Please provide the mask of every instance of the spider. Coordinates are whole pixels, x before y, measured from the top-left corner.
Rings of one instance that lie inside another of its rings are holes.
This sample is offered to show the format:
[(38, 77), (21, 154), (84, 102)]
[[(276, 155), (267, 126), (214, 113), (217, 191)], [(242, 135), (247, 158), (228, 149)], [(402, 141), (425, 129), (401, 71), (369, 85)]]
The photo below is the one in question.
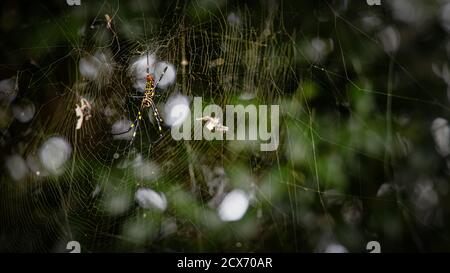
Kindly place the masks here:
[(140, 125), (140, 122), (143, 118), (142, 114), (145, 109), (151, 108), (157, 124), (159, 132), (159, 136), (158, 140), (163, 136), (162, 129), (161, 125), (163, 121), (155, 104), (153, 100), (156, 94), (155, 90), (161, 80), (168, 69), (167, 65), (164, 69), (158, 81), (155, 82), (153, 75), (149, 73), (149, 69), (147, 65), (147, 72), (146, 83), (144, 92), (144, 96), (132, 96), (135, 98), (142, 99), (141, 102), (137, 117), (126, 131), (120, 133), (116, 133), (112, 135), (121, 135), (127, 133), (133, 129), (135, 129), (132, 136), (130, 142), (127, 147), (131, 146), (136, 136), (137, 131)]
[(89, 120), (92, 116), (91, 112), (92, 108), (92, 107), (89, 101), (83, 97), (81, 97), (80, 100), (80, 105), (76, 104), (76, 108), (75, 110), (77, 118), (76, 130), (82, 129), (81, 128), (83, 124), (83, 121), (85, 121)]

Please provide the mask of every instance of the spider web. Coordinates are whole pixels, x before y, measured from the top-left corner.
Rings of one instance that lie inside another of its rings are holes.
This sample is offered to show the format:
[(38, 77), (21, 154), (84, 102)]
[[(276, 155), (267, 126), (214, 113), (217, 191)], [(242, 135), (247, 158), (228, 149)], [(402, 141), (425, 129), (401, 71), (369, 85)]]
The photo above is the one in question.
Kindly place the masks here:
[[(2, 129), (2, 158), (17, 154), (24, 159), (37, 157), (43, 143), (52, 136), (62, 136), (71, 146), (71, 155), (58, 175), (29, 173), (20, 181), (13, 181), (7, 171), (3, 172), (1, 189), (2, 251), (65, 251), (67, 241), (79, 240), (83, 252), (114, 251), (325, 251), (338, 247), (357, 252), (364, 251), (367, 241), (377, 240), (385, 250), (426, 250), (449, 249), (437, 242), (448, 242), (446, 194), (446, 161), (431, 153), (434, 145), (429, 132), (430, 118), (448, 115), (448, 109), (440, 94), (428, 91), (415, 68), (403, 64), (405, 49), (389, 51), (394, 46), (378, 35), (388, 23), (365, 29), (360, 26), (361, 17), (389, 22), (389, 5), (378, 8), (338, 1), (298, 5), (317, 13), (302, 20), (294, 10), (297, 4), (271, 1), (262, 6), (250, 8), (243, 4), (200, 1), (154, 5), (138, 1), (132, 4), (103, 2), (84, 4), (77, 10), (64, 9), (63, 15), (52, 21), (67, 46), (48, 45), (46, 41), (28, 50), (42, 53), (39, 68), (32, 63), (18, 69), (18, 99), (25, 98), (39, 106), (31, 122), (22, 124), (11, 119)], [(130, 77), (129, 66), (138, 58), (146, 57), (149, 51), (157, 60), (173, 64), (177, 73), (175, 83), (157, 91), (160, 95), (155, 102), (164, 114), (165, 104), (176, 94), (190, 98), (201, 96), (205, 104), (213, 103), (223, 107), (228, 104), (281, 105), (280, 147), (274, 152), (260, 152), (254, 142), (246, 141), (173, 141), (166, 123), (163, 138), (156, 142), (158, 131), (150, 112), (145, 112), (134, 142), (129, 148), (129, 138), (119, 139), (111, 134), (115, 121), (134, 121), (141, 102), (132, 96), (143, 94), (133, 86), (135, 79)], [(227, 193), (238, 188), (247, 192), (250, 205), (242, 219), (229, 223), (220, 220), (216, 212)], [(136, 191), (143, 188), (153, 189), (167, 201), (167, 209), (144, 208), (135, 200)], [(92, 117), (77, 131), (75, 109), (82, 96), (92, 104)], [(98, 75), (92, 80), (80, 73), (81, 60), (93, 57), (101, 62)], [(425, 160), (443, 165), (438, 168), (420, 166)], [(410, 108), (427, 109), (431, 112), (426, 116)], [(352, 10), (362, 12), (364, 16), (350, 16)], [(34, 29), (50, 23), (42, 23), (27, 28)], [(351, 44), (357, 44), (355, 52), (349, 50)], [(38, 50), (42, 46), (50, 55)], [(112, 19), (109, 26), (105, 13)]]

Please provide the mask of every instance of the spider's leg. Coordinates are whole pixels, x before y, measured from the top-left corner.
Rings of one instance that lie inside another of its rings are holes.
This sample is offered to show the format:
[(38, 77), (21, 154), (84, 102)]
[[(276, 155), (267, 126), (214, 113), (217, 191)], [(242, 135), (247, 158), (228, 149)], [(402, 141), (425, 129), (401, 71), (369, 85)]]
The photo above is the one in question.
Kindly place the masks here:
[(120, 135), (125, 134), (129, 132), (136, 127), (135, 133), (138, 128), (139, 124), (139, 120), (143, 118), (142, 117), (139, 111), (139, 115), (133, 122), (126, 131), (125, 131), (118, 133), (112, 133), (112, 135)]
[(129, 128), (125, 131), (118, 133), (112, 133), (112, 135), (120, 135), (125, 134), (131, 131), (135, 126), (135, 122), (133, 122)]
[(135, 128), (135, 129), (129, 142), (125, 148), (124, 151), (128, 150), (129, 147), (131, 147), (136, 137), (136, 135), (140, 126), (140, 121), (141, 121), (143, 117), (142, 116), (142, 109), (138, 112), (138, 116), (136, 119), (131, 125), (127, 132), (128, 132), (132, 129)]
[(137, 120), (136, 126), (134, 127), (136, 127), (134, 131), (131, 139), (129, 143), (125, 149), (127, 149), (132, 145), (134, 141), (138, 130), (140, 125), (140, 121), (142, 118), (142, 117), (140, 114)]
[(156, 106), (153, 101), (151, 101), (152, 109), (154, 113), (155, 118), (159, 120), (160, 123), (164, 122), (163, 121), (157, 107)]
[(150, 103), (152, 110), (154, 116), (158, 126), (160, 137), (162, 137), (162, 126), (161, 128), (162, 119), (160, 115), (156, 106), (153, 101), (150, 100)]
[(154, 86), (155, 90), (156, 88), (157, 87), (159, 83), (162, 79), (166, 72), (168, 68), (168, 66), (166, 66), (163, 71), (159, 79)]

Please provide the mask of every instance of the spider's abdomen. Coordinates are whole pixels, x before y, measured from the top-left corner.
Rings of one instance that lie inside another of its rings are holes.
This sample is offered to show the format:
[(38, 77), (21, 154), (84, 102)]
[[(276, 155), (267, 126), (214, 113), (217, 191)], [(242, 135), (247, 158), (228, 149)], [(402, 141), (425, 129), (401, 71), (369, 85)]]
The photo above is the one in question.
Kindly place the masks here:
[(147, 81), (146, 84), (145, 88), (145, 92), (151, 91), (153, 88), (153, 82), (151, 81)]

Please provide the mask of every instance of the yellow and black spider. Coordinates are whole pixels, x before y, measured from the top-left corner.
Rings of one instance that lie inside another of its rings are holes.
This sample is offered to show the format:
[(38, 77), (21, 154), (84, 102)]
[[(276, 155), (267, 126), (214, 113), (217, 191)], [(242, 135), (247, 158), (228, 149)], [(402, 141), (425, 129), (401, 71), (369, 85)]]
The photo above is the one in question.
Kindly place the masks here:
[(142, 99), (138, 113), (137, 117), (126, 131), (118, 133), (112, 135), (121, 135), (127, 133), (133, 129), (135, 129), (133, 133), (132, 137), (127, 147), (131, 146), (135, 138), (138, 128), (139, 130), (140, 122), (143, 118), (142, 114), (145, 109), (151, 108), (157, 124), (160, 136), (158, 140), (162, 137), (162, 129), (161, 125), (163, 121), (155, 104), (153, 100), (155, 96), (156, 88), (166, 72), (168, 68), (166, 65), (158, 81), (155, 82), (153, 75), (149, 73), (149, 70), (147, 66), (147, 72), (146, 83), (144, 92), (144, 96), (133, 96), (133, 98), (137, 98)]

